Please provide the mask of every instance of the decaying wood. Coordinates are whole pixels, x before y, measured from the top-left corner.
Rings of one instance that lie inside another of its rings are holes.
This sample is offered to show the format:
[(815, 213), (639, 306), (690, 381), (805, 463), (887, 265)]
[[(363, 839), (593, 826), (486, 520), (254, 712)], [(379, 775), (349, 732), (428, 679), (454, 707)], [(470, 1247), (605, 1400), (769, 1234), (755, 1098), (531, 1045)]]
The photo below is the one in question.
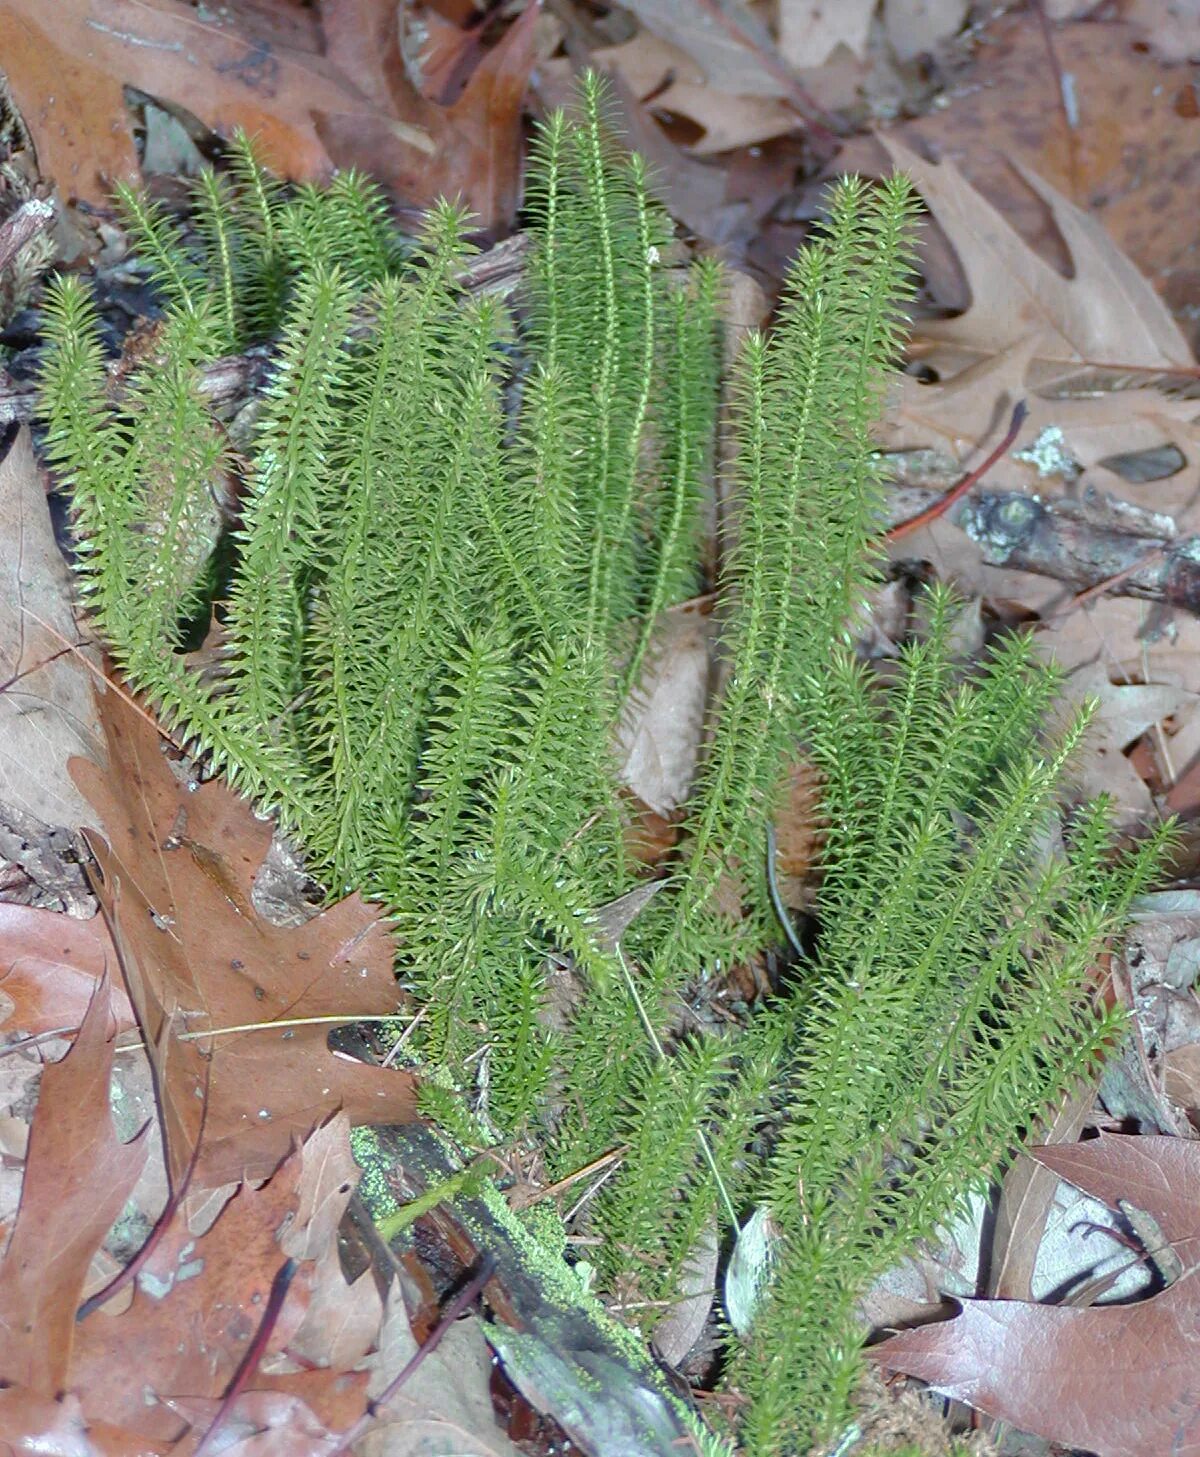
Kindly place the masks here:
[(54, 216), (54, 204), (46, 199), (33, 198), (23, 203), (0, 225), (0, 271), (7, 267), (27, 243), (50, 226)]
[[(272, 362), (268, 349), (264, 347), (216, 360), (200, 373), (199, 386), (202, 395), (217, 408), (239, 405), (261, 390), (269, 378)], [(457, 276), (468, 293), (504, 296), (511, 293), (521, 280), (529, 248), (529, 238), (519, 234), (472, 258)], [(23, 382), (16, 382), (0, 369), (0, 428), (32, 420), (36, 414), (36, 386)], [(364, 318), (360, 327), (365, 330), (371, 326), (370, 316)], [(114, 389), (114, 396), (119, 398), (120, 389)], [(114, 375), (120, 362), (114, 361)]]
[[(1018, 492), (978, 490), (949, 513), (948, 519), (980, 546), (985, 563), (1051, 577), (1082, 593), (1106, 591), (1161, 602), (1200, 613), (1200, 535), (1179, 535), (1174, 519), (1104, 495), (1084, 485), (1078, 496), (1043, 499)], [(888, 496), (888, 525), (904, 522), (933, 506), (943, 492), (897, 485)]]

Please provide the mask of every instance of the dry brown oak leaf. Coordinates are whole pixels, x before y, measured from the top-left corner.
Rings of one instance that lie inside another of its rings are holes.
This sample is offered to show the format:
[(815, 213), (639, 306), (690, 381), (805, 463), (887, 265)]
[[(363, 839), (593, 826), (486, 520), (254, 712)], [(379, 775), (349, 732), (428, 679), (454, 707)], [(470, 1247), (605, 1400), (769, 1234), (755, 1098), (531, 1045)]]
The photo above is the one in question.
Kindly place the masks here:
[(218, 780), (196, 787), (176, 777), (154, 724), (123, 696), (111, 689), (98, 697), (108, 756), (107, 769), (78, 758), (71, 765), (76, 782), (96, 810), (102, 835), (85, 831), (100, 871), (97, 890), (154, 1070), (172, 1182), (183, 1176), (203, 1127), (203, 1143), (192, 1179), (197, 1189), (268, 1176), (294, 1145), (340, 1108), (355, 1122), (404, 1122), (415, 1116), (413, 1076), (403, 1070), (375, 1067), (330, 1052), (324, 1023), (189, 1038), (185, 1035), (317, 1016), (384, 1016), (397, 1011), (392, 939), (375, 911), (355, 894), (298, 928), (277, 928), (258, 916), (251, 903), (253, 880), (270, 844), (271, 827)]
[(939, 1390), (1024, 1431), (1105, 1457), (1200, 1457), (1200, 1161), (1200, 1144), (1173, 1138), (1105, 1134), (1093, 1141), (1034, 1149), (1034, 1157), (1097, 1199), (1151, 1216), (1152, 1243), (1164, 1242), (1180, 1257), (1185, 1273), (1162, 1293), (1131, 1305), (1083, 1309), (994, 1300), (966, 1301), (955, 1319), (906, 1331), (878, 1345), (869, 1353), (881, 1366), (921, 1378)]
[(952, 162), (931, 163), (893, 137), (880, 137), (894, 167), (909, 176), (956, 253), (970, 290), (971, 306), (955, 318), (920, 322), (915, 337), (941, 347), (925, 356), (944, 376), (1031, 337), (1037, 341), (1029, 361), (1029, 385), (1068, 378), (1085, 366), (1141, 371), (1193, 370), (1196, 363), (1186, 339), (1153, 288), (1096, 222), (1032, 172), (1013, 163), (1026, 184), (1046, 206), (1070, 254), (1074, 272), (1068, 278), (1036, 254), (1002, 214), (968, 183)]
[(369, 1272), (351, 1287), (340, 1273), (336, 1229), (358, 1177), (343, 1116), (322, 1127), (259, 1189), (243, 1188), (226, 1203), (205, 1233), (195, 1236), (178, 1210), (142, 1268), (132, 1299), (75, 1320), (90, 1262), (136, 1182), (148, 1151), (144, 1134), (124, 1146), (115, 1139), (108, 1096), (114, 1046), (105, 1031), (109, 983), (102, 978), (72, 1050), (45, 1071), (32, 1126), (20, 1207), (11, 1240), (0, 1264), (0, 1444), (6, 1450), (57, 1453), (64, 1457), (143, 1457), (152, 1452), (190, 1450), (193, 1437), (209, 1425), (259, 1326), (276, 1273), (289, 1255), (299, 1263), (265, 1350), (304, 1350), (310, 1365), (274, 1374), (257, 1369), (228, 1418), (231, 1429), (271, 1434), (252, 1448), (258, 1456), (314, 1457), (331, 1449), (331, 1431), (342, 1431), (363, 1413), (367, 1374), (349, 1370), (377, 1341), (383, 1309)]

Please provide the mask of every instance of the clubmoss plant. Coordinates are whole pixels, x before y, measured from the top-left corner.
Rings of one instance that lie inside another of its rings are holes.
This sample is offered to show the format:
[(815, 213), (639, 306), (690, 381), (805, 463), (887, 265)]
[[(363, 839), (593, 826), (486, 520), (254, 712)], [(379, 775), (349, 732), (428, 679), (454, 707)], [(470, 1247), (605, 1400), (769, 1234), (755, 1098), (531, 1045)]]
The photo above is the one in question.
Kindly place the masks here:
[[(775, 1273), (748, 1337), (730, 1340), (728, 1380), (748, 1397), (740, 1438), (750, 1454), (799, 1451), (838, 1432), (857, 1373), (856, 1296), (995, 1171), (1042, 1107), (1089, 1066), (1114, 1028), (1081, 995), (1090, 964), (1153, 869), (1161, 843), (1116, 858), (1103, 805), (1069, 817), (1055, 849), (1061, 784), (1083, 720), (1051, 736), (1042, 726), (1058, 684), (1023, 637), (1006, 640), (973, 671), (952, 658), (952, 602), (939, 593), (888, 684), (854, 657), (849, 626), (878, 573), (880, 469), (871, 434), (901, 337), (914, 201), (904, 180), (837, 185), (826, 222), (792, 267), (775, 327), (748, 340), (727, 387), (732, 511), (717, 581), (701, 580), (702, 505), (716, 450), (721, 273), (711, 261), (668, 268), (669, 220), (604, 123), (601, 86), (586, 80), (577, 117), (554, 114), (538, 132), (528, 186), (532, 257), (516, 306), (472, 295), (459, 280), (471, 250), (462, 213), (441, 204), (411, 245), (394, 237), (379, 191), (358, 175), (287, 193), (238, 142), (228, 174), (201, 178), (189, 233), (133, 192), (122, 196), (133, 239), (161, 292), (165, 311), (151, 350), (115, 400), (87, 287), (67, 276), (49, 287), (42, 391), (49, 458), (72, 492), (80, 590), (121, 669), (175, 730), (297, 837), (332, 896), (360, 888), (394, 917), (399, 982), (423, 1012), (408, 1046), (427, 1072), (427, 1103), (466, 1140), (535, 1139), (556, 1179), (619, 1147), (623, 1162), (587, 1208), (602, 1283), (626, 1296), (649, 1328), (701, 1238), (768, 1204), (779, 1236)], [(639, 881), (625, 850), (611, 743), (622, 700), (643, 680), (662, 610), (705, 585), (719, 593), (725, 675), (681, 844), (657, 895), (615, 948), (596, 913)], [(785, 765), (802, 747), (821, 775), (824, 830), (814, 952), (745, 1024), (716, 1035), (688, 1011), (721, 966), (778, 938), (767, 891), (765, 837)], [(275, 360), (248, 450), (236, 455), (200, 387), (205, 364), (254, 343)], [(185, 627), (216, 607), (222, 666), (214, 681), (184, 660)], [(242, 490), (231, 522), (217, 510), (232, 474)], [(232, 545), (227, 581), (211, 562)], [(740, 888), (736, 916), (720, 886)]]

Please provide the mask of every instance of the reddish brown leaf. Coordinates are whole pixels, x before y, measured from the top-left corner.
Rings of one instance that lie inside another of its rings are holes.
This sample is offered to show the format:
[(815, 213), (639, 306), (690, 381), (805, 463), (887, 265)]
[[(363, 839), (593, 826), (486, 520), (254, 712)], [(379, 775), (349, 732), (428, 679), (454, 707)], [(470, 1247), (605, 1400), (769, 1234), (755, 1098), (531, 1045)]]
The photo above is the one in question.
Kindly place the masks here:
[(1185, 1139), (1105, 1134), (1088, 1142), (1041, 1147), (1033, 1152), (1040, 1163), (1113, 1207), (1122, 1203), (1149, 1214), (1157, 1225), (1156, 1235), (1170, 1243), (1190, 1269), (1163, 1293), (1135, 1305), (1081, 1309), (1003, 1301), (969, 1301), (956, 1319), (902, 1333), (871, 1351), (882, 1366), (922, 1378), (940, 1390), (1023, 1430), (1107, 1457), (1179, 1457), (1200, 1453), (1200, 1268), (1200, 1219), (1195, 1212), (1200, 1147)]
[(956, 1319), (904, 1332), (871, 1349), (870, 1356), (882, 1366), (924, 1379), (942, 1392), (1028, 1432), (1106, 1457), (1196, 1457), (1200, 1452), (1200, 1271), (1192, 1270), (1162, 1294), (1136, 1305), (1079, 1309), (997, 1301), (967, 1301)]
[[(281, 1233), (297, 1225), (303, 1157), (297, 1151), (262, 1188), (241, 1187), (206, 1233), (193, 1238), (185, 1219), (178, 1215), (155, 1247), (140, 1276), (128, 1310), (111, 1318), (101, 1309), (80, 1325), (70, 1373), (71, 1386), (83, 1397), (88, 1416), (135, 1429), (154, 1441), (173, 1440), (187, 1428), (175, 1397), (216, 1402), (225, 1391), (256, 1331), (275, 1276), (286, 1256), (278, 1241)], [(248, 1392), (277, 1391), (300, 1398), (327, 1428), (344, 1429), (363, 1409), (366, 1378), (332, 1370), (314, 1370), (276, 1376), (253, 1374)], [(306, 1260), (294, 1279), (268, 1343), (268, 1352), (281, 1351), (302, 1325), (314, 1269)], [(216, 1407), (197, 1414), (203, 1428)]]
[(276, 929), (258, 916), (251, 905), (252, 882), (269, 844), (271, 829), (219, 781), (191, 790), (173, 776), (155, 729), (118, 694), (109, 691), (99, 701), (108, 747), (108, 770), (78, 759), (71, 768), (96, 810), (109, 842), (89, 836), (104, 877), (100, 892), (138, 1020), (155, 1066), (170, 1170), (178, 1180), (191, 1159), (207, 1097), (204, 1143), (194, 1177), (197, 1188), (269, 1175), (292, 1145), (342, 1107), (354, 1121), (407, 1121), (414, 1112), (412, 1075), (335, 1056), (327, 1046), (327, 1025), (285, 1026), (184, 1041), (181, 1034), (312, 1017), (385, 1015), (396, 1010), (392, 939), (374, 911), (354, 895), (299, 928)]
[[(37, 1035), (53, 1031), (69, 1033), (80, 1025), (95, 993), (97, 980), (107, 968), (116, 974), (116, 961), (107, 927), (101, 916), (83, 922), (62, 914), (32, 907), (0, 903), (0, 1022), (5, 1032)], [(133, 1011), (122, 987), (111, 985), (109, 1036), (134, 1025)]]
[(140, 1174), (148, 1152), (144, 1132), (128, 1144), (118, 1143), (108, 1104), (113, 1049), (105, 1028), (110, 1019), (108, 981), (102, 977), (71, 1051), (59, 1062), (46, 1067), (32, 1125), (19, 1212), (0, 1271), (0, 1375), (5, 1383), (27, 1387), (31, 1393), (55, 1397), (64, 1387), (75, 1331), (75, 1316), (92, 1256), (122, 1209)]
[(1082, 1142), (1041, 1147), (1031, 1151), (1038, 1162), (1114, 1209), (1122, 1201), (1151, 1215), (1163, 1235), (1188, 1269), (1200, 1263), (1200, 1143), (1180, 1138), (1144, 1135), (1138, 1136), (1102, 1133), (1097, 1138)]

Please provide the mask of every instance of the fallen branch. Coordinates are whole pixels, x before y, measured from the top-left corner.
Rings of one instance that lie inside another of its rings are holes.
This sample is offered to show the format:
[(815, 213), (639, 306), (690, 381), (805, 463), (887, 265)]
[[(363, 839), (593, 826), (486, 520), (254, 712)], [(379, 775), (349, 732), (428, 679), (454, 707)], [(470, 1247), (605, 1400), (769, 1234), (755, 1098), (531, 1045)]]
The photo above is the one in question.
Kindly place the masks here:
[[(1106, 592), (1167, 603), (1200, 614), (1200, 535), (1177, 536), (1173, 519), (1091, 491), (1078, 498), (1061, 497), (1047, 501), (1018, 492), (981, 491), (949, 513), (949, 519), (982, 548), (985, 564), (1034, 573), (1063, 582), (1078, 593), (1093, 596)], [(902, 529), (888, 532), (889, 540), (905, 534), (910, 520), (928, 521), (939, 514), (945, 493), (904, 486), (894, 487), (888, 517)]]

